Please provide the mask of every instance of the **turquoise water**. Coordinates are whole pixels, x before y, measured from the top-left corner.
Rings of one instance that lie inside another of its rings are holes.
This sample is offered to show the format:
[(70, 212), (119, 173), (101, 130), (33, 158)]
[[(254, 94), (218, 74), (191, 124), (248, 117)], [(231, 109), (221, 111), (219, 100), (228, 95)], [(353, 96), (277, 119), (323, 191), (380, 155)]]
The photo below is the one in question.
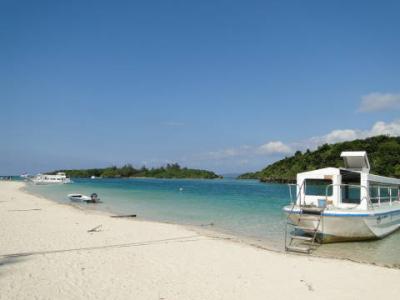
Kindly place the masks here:
[[(93, 208), (123, 214), (137, 214), (139, 218), (150, 220), (195, 226), (222, 233), (226, 233), (275, 250), (283, 251), (284, 245), (285, 216), (282, 212), (282, 207), (290, 203), (289, 193), (287, 185), (277, 184), (264, 184), (257, 181), (228, 179), (218, 180), (130, 179), (74, 179), (74, 184), (58, 185), (46, 185), (42, 186), (28, 185), (27, 190), (33, 193), (39, 194), (62, 203), (71, 203), (66, 196), (70, 193), (90, 194), (95, 191), (102, 200), (102, 204), (91, 205), (81, 204), (86, 208)], [(400, 233), (395, 233), (383, 240), (368, 242), (346, 243), (323, 245), (314, 252), (315, 255), (330, 256), (374, 263), (400, 266)]]

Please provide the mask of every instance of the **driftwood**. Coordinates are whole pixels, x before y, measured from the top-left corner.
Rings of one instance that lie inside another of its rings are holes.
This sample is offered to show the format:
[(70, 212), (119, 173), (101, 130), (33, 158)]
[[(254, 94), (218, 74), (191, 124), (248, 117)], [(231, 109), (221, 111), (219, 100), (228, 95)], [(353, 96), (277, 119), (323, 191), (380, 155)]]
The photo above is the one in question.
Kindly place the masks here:
[(214, 224), (212, 221), (211, 223), (205, 224), (200, 224), (201, 227), (210, 226), (214, 226)]
[(134, 214), (129, 214), (131, 215), (118, 215), (110, 216), (113, 218), (126, 218), (135, 217), (138, 215)]
[(99, 225), (87, 231), (88, 232), (97, 232), (101, 231), (101, 229), (102, 225)]

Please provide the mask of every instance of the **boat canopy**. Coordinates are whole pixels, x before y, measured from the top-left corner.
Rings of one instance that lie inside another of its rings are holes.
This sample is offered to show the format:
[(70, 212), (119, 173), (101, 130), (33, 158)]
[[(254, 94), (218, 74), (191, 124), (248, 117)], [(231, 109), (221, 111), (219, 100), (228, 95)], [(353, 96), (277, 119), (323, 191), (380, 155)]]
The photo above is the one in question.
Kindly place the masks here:
[(361, 171), (365, 173), (369, 173), (370, 169), (370, 166), (368, 158), (366, 151), (345, 151), (341, 153), (341, 157), (343, 158), (345, 167), (347, 169), (355, 171)]
[(328, 167), (326, 168), (318, 169), (310, 171), (302, 172), (297, 174), (297, 180), (299, 181), (303, 181), (301, 180), (307, 178), (324, 179), (330, 178), (333, 176), (340, 175), (340, 170), (342, 169), (332, 167)]
[(368, 181), (371, 183), (387, 185), (393, 185), (400, 186), (400, 179), (376, 175), (372, 174), (368, 174)]
[[(305, 179), (330, 179), (334, 181), (334, 183), (348, 183), (343, 181), (345, 176), (347, 180), (353, 179), (351, 183), (361, 182), (360, 183), (365, 186), (369, 186), (369, 182), (374, 184), (393, 185), (400, 186), (400, 179), (376, 175), (370, 173), (370, 165), (366, 151), (343, 151), (340, 156), (344, 159), (345, 168), (333, 168), (331, 167), (304, 172), (297, 174), (297, 182), (300, 186)], [(337, 176), (341, 175), (342, 179), (341, 181)]]
[(344, 160), (345, 168), (337, 168), (331, 167), (298, 173), (297, 178), (296, 190), (297, 194), (297, 204), (316, 206), (320, 206), (320, 199), (326, 200), (326, 204), (345, 209), (355, 208), (363, 210), (368, 210), (371, 203), (378, 204), (387, 202), (398, 201), (400, 196), (400, 179), (371, 174), (369, 162), (366, 151), (345, 151), (340, 155)]

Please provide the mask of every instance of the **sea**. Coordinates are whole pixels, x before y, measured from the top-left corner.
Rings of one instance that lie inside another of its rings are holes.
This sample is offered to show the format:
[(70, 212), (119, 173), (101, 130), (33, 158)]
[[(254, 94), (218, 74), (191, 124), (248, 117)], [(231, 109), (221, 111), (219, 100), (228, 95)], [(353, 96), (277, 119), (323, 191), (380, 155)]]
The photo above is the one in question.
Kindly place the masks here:
[[(85, 209), (92, 209), (104, 211), (113, 214), (136, 214), (138, 219), (183, 225), (200, 230), (205, 230), (210, 234), (228, 236), (239, 241), (276, 251), (284, 251), (284, 237), (286, 218), (282, 211), (283, 207), (290, 203), (289, 187), (285, 184), (261, 183), (255, 180), (218, 179), (214, 180), (133, 178), (115, 179), (75, 179), (71, 184), (55, 185), (36, 185), (28, 184), (25, 189), (29, 192), (65, 204), (71, 204), (66, 195), (73, 193), (79, 193), (87, 195), (96, 192), (103, 203), (97, 204), (73, 204)], [(372, 241), (325, 244), (319, 247), (311, 254), (317, 256), (330, 257), (386, 266), (400, 268), (400, 230), (381, 240)]]

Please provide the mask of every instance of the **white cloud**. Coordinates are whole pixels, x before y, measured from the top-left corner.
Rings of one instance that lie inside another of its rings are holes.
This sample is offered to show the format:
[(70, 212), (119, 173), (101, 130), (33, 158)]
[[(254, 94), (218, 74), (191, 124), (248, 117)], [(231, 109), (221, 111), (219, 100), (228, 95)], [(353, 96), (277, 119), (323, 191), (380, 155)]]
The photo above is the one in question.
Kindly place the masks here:
[(292, 149), (287, 145), (280, 141), (272, 141), (257, 147), (256, 152), (257, 153), (262, 155), (281, 154), (287, 154), (292, 152)]
[(396, 121), (390, 123), (386, 123), (381, 121), (375, 123), (369, 132), (369, 136), (381, 135), (400, 136), (400, 119)]
[(375, 123), (371, 128), (367, 130), (351, 129), (342, 129), (334, 130), (327, 134), (322, 136), (314, 137), (307, 141), (302, 144), (307, 144), (307, 147), (314, 148), (322, 144), (326, 143), (330, 144), (339, 142), (348, 141), (370, 137), (379, 135), (400, 136), (400, 120), (395, 120), (395, 121), (388, 123), (381, 121)]
[(292, 153), (296, 150), (304, 151), (306, 149), (314, 150), (319, 146), (326, 143), (330, 144), (338, 142), (349, 141), (357, 139), (361, 139), (378, 135), (400, 136), (400, 119), (390, 122), (386, 122), (380, 121), (373, 124), (370, 128), (365, 130), (357, 129), (336, 129), (324, 135), (312, 137), (308, 139), (285, 143), (282, 141), (271, 141), (261, 145), (250, 146), (244, 145), (201, 154), (190, 157), (189, 162), (197, 161), (202, 166), (206, 163), (220, 169), (235, 171), (239, 170), (250, 170), (264, 165), (268, 162), (272, 162), (279, 158)]
[(322, 136), (313, 137), (308, 141), (310, 142), (315, 146), (316, 146), (327, 143), (329, 144), (346, 141), (353, 140), (364, 137), (364, 133), (363, 132), (359, 130), (347, 129), (336, 129), (338, 130), (334, 130), (327, 134)]
[(229, 148), (217, 151), (209, 152), (202, 156), (202, 158), (207, 159), (211, 158), (212, 159), (227, 159), (236, 157), (240, 157), (246, 160), (250, 157), (257, 156), (267, 155), (286, 154), (293, 152), (290, 146), (287, 145), (280, 141), (271, 141), (259, 146), (252, 146), (244, 145), (234, 148)]
[(370, 93), (370, 94), (363, 96), (360, 106), (358, 110), (362, 112), (369, 112), (387, 110), (392, 109), (396, 109), (400, 108), (400, 94), (382, 93)]

